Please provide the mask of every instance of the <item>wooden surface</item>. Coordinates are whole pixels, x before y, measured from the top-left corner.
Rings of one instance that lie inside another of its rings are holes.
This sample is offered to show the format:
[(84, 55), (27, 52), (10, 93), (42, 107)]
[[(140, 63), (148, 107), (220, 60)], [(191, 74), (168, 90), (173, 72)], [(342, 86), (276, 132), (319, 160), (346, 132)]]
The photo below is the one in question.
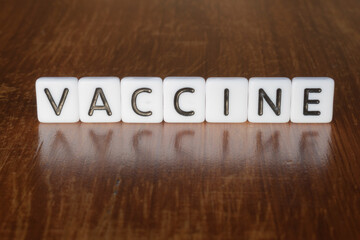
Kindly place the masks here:
[[(191, 0), (180, 1), (170, 0), (82, 0), (78, 1), (14, 0), (1, 0), (0, 12), (0, 239), (293, 239), (360, 239), (360, 130), (359, 126), (360, 64), (360, 2), (356, 0), (277, 0), (273, 1)], [(35, 92), (35, 80), (41, 76), (163, 76), (270, 76), (327, 76), (336, 79), (334, 119), (331, 124), (132, 124), (39, 124), (36, 117)]]

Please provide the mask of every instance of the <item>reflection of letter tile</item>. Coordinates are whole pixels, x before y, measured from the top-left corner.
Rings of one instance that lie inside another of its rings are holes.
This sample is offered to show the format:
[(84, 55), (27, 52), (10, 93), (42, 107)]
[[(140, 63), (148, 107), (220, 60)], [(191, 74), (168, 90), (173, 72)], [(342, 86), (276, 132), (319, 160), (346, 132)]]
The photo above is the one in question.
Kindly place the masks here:
[(90, 176), (101, 168), (110, 174), (118, 174), (119, 169), (127, 169), (129, 174), (136, 169), (140, 171), (147, 169), (177, 169), (182, 168), (193, 169), (197, 167), (211, 169), (222, 168), (222, 174), (238, 174), (249, 167), (257, 171), (262, 165), (274, 173), (292, 170), (297, 167), (302, 171), (305, 165), (321, 167), (327, 164), (327, 159), (331, 138), (331, 125), (327, 124), (212, 124), (168, 124), (163, 124), (39, 124), (39, 137), (40, 145), (39, 158), (43, 167), (52, 168), (62, 176), (69, 172), (81, 172), (81, 176), (86, 175)]
[(44, 164), (55, 164), (55, 162), (60, 164), (64, 162), (64, 161), (68, 164), (73, 164), (73, 159), (77, 158), (77, 159), (81, 158), (81, 150), (80, 146), (81, 141), (80, 124), (67, 124), (39, 124), (38, 132), (39, 136), (39, 141), (41, 142), (40, 157)]
[(313, 166), (317, 165), (318, 166), (324, 165), (328, 161), (327, 157), (329, 154), (329, 149), (331, 142), (331, 124), (291, 124), (290, 133), (291, 131), (291, 139), (294, 145), (292, 153), (292, 158), (299, 163), (304, 164), (304, 163), (309, 164)]

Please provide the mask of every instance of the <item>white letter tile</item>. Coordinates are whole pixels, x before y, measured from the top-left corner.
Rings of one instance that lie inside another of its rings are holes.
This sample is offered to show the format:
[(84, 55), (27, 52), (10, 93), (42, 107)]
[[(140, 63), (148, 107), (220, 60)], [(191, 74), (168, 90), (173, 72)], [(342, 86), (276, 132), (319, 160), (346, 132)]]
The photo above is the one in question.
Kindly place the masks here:
[(291, 92), (291, 83), (290, 79), (286, 78), (265, 78), (251, 78), (249, 81), (249, 95), (248, 118), (249, 122), (276, 123), (283, 123), (288, 122), (290, 118)]
[(163, 118), (163, 88), (162, 79), (157, 77), (126, 77), (121, 80), (122, 118), (122, 122), (137, 123), (158, 123), (162, 122)]
[(164, 79), (163, 87), (164, 95), (164, 122), (203, 122), (205, 119), (205, 80), (200, 77), (168, 77)]
[(334, 80), (330, 78), (324, 77), (297, 77), (292, 80), (292, 94), (291, 117), (291, 121), (297, 123), (326, 123), (331, 122), (333, 115), (334, 82)]
[(119, 122), (121, 119), (121, 112), (120, 89), (120, 82), (119, 78), (115, 77), (84, 77), (79, 80), (79, 102), (80, 120), (83, 122)]
[(36, 82), (36, 89), (37, 109), (38, 119), (40, 122), (47, 123), (72, 122), (76, 122), (79, 121), (78, 98), (78, 82), (77, 78), (71, 77), (41, 77)]
[(244, 122), (247, 120), (248, 108), (247, 110), (248, 102), (248, 81), (246, 78), (218, 77), (208, 78), (206, 82), (206, 122), (228, 122), (237, 123)]

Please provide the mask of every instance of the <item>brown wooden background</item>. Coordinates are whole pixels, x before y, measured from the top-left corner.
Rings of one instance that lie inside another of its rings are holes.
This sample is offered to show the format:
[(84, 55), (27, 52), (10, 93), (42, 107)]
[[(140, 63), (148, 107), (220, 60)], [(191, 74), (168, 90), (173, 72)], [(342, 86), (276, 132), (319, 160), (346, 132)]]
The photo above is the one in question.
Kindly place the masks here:
[[(293, 239), (360, 239), (360, 132), (359, 128), (360, 62), (360, 2), (356, 0), (256, 0), (252, 1), (238, 0), (168, 0), (62, 0), (0, 0), (0, 239)], [(34, 81), (41, 76), (183, 76), (288, 76), (326, 76), (334, 78), (336, 83), (335, 96), (334, 121), (330, 124), (121, 124), (39, 124), (36, 117)]]

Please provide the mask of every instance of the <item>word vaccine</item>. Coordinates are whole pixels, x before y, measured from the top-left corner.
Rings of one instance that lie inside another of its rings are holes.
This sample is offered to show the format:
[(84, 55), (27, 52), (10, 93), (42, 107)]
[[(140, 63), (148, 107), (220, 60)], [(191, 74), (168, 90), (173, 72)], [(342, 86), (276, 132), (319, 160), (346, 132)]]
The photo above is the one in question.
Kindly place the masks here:
[(291, 80), (287, 78), (256, 78), (218, 77), (204, 79), (200, 77), (168, 77), (163, 80), (157, 77), (126, 77), (121, 80), (116, 77), (85, 77), (80, 79), (69, 77), (41, 77), (36, 82), (37, 113), (39, 121), (47, 123), (72, 122), (117, 122), (121, 121), (129, 123), (158, 123), (162, 122), (183, 123), (216, 122), (241, 123), (246, 121), (260, 123), (285, 123), (290, 121), (298, 123), (326, 123), (331, 121), (333, 114), (334, 80), (326, 77), (298, 77)]

